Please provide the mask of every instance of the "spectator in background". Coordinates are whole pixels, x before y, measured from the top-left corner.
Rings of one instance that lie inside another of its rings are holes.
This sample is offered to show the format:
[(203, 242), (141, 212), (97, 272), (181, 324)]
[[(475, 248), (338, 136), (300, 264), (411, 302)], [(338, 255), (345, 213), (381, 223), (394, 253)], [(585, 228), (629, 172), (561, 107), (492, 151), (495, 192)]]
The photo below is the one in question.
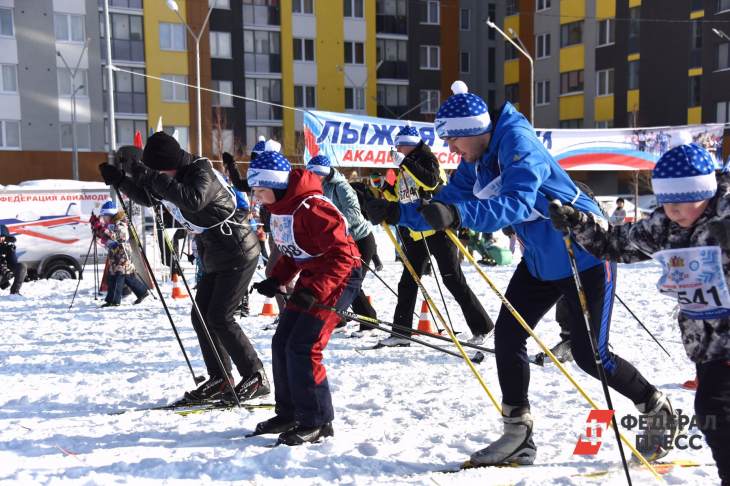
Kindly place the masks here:
[(610, 224), (613, 226), (621, 226), (625, 224), (626, 218), (626, 211), (624, 208), (624, 203), (625, 203), (623, 198), (618, 198), (616, 201), (616, 208), (612, 214), (610, 218)]
[(0, 224), (0, 289), (6, 289), (10, 284), (10, 279), (14, 280), (10, 289), (10, 295), (18, 294), (27, 274), (27, 268), (25, 264), (18, 262), (15, 243), (17, 239), (11, 235), (6, 225)]

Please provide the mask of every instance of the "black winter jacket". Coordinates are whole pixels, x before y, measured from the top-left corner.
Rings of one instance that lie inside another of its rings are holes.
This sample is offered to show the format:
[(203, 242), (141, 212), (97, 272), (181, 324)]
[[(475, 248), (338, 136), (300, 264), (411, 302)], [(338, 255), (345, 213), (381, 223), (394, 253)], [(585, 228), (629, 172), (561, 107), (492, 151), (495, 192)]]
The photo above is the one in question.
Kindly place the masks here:
[[(133, 201), (146, 206), (151, 206), (159, 200), (166, 200), (174, 204), (188, 221), (198, 226), (209, 227), (226, 220), (236, 206), (236, 202), (227, 188), (220, 183), (209, 160), (188, 154), (185, 161), (174, 177), (159, 172), (151, 171), (152, 175), (146, 178), (142, 189), (131, 179), (126, 176), (119, 186), (120, 190), (129, 196)], [(257, 237), (245, 221), (245, 212), (238, 209), (227, 225), (211, 228), (196, 236), (197, 247), (202, 259), (205, 272), (210, 273), (235, 270), (250, 260), (258, 258), (260, 251)]]

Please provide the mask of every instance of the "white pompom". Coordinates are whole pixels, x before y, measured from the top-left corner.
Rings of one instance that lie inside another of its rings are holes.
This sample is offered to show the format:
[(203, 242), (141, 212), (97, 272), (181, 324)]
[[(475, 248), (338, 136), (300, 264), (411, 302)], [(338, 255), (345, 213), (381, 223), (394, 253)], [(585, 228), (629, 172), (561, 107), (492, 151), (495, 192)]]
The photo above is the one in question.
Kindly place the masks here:
[(679, 145), (683, 145), (693, 143), (693, 138), (690, 132), (685, 130), (678, 132), (676, 139), (677, 137), (676, 143), (672, 145), (676, 146)]
[(451, 89), (454, 95), (455, 94), (464, 94), (468, 93), (468, 87), (465, 82), (461, 81), (462, 80), (457, 80), (451, 85)]
[(268, 140), (265, 144), (265, 151), (280, 152), (281, 147), (280, 143), (274, 140)]
[(258, 138), (259, 143), (260, 142), (264, 142), (266, 141), (266, 137), (264, 135), (260, 135)]

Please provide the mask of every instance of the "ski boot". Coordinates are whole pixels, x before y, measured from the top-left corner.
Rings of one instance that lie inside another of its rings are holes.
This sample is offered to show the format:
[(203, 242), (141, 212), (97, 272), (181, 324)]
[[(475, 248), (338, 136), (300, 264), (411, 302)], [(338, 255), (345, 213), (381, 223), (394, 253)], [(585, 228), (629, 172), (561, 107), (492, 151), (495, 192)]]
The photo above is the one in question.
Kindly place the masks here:
[(206, 401), (218, 399), (222, 398), (228, 389), (225, 378), (218, 376), (212, 376), (207, 380), (200, 384), (198, 388), (189, 392), (185, 392), (184, 397), (181, 402), (192, 404), (201, 403)]
[[(666, 395), (656, 389), (647, 402), (636, 405), (640, 413), (646, 416), (646, 429), (637, 438), (637, 449), (647, 461), (652, 462), (666, 456), (673, 447), (674, 441), (679, 431), (679, 419)], [(634, 455), (633, 460), (639, 461)]]
[[(573, 361), (570, 339), (564, 339), (549, 350), (553, 353), (560, 363), (563, 363)], [(534, 356), (534, 362), (543, 367), (545, 363), (550, 361), (546, 353), (540, 352)]]
[(249, 316), (250, 312), (248, 299), (248, 295), (245, 295), (242, 300), (238, 308), (238, 311), (241, 318), (244, 318)]
[(246, 436), (247, 437), (270, 434), (281, 434), (293, 429), (297, 426), (296, 421), (292, 418), (288, 418), (281, 415), (275, 415), (275, 416), (267, 420), (257, 424), (254, 431)]
[(513, 464), (522, 465), (532, 465), (536, 457), (536, 447), (532, 439), (533, 421), (529, 407), (518, 407), (502, 404), (503, 410), (504, 434), (497, 440), (487, 447), (472, 454), (470, 458), (470, 463), (476, 467)]
[(236, 385), (234, 389), (238, 398), (242, 402), (270, 394), (270, 385), (264, 370), (260, 369), (248, 377), (243, 379)]
[(395, 336), (391, 336), (381, 340), (377, 343), (376, 347), (409, 347), (411, 342), (401, 337)]
[(330, 422), (320, 426), (310, 427), (306, 427), (299, 425), (283, 433), (279, 436), (278, 443), (290, 446), (300, 445), (306, 443), (315, 443), (326, 437), (330, 437), (334, 435), (334, 431), (331, 422)]

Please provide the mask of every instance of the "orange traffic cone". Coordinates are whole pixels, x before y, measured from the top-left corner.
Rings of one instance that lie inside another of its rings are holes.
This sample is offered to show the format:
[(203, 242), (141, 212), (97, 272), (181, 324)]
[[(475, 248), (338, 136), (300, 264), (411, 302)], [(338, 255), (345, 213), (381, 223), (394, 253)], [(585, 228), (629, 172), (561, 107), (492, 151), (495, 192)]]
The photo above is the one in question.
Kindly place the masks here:
[(688, 380), (682, 384), (682, 388), (689, 390), (696, 390), (697, 388), (697, 378), (695, 377), (696, 378), (692, 380)]
[(178, 280), (178, 275), (174, 271), (171, 275), (171, 279), (173, 284), (172, 295), (172, 299), (183, 299), (189, 297), (187, 293), (182, 289)]
[(372, 297), (369, 295), (366, 296), (368, 301), (371, 306), (372, 306)]
[(272, 302), (272, 299), (267, 297), (265, 300), (261, 313), (258, 315), (261, 316), (272, 317), (278, 315), (278, 312), (276, 311), (274, 306)]
[(430, 320), (429, 313), (429, 306), (426, 300), (422, 301), (421, 312), (418, 323), (418, 330), (432, 334), (439, 334), (436, 330)]

